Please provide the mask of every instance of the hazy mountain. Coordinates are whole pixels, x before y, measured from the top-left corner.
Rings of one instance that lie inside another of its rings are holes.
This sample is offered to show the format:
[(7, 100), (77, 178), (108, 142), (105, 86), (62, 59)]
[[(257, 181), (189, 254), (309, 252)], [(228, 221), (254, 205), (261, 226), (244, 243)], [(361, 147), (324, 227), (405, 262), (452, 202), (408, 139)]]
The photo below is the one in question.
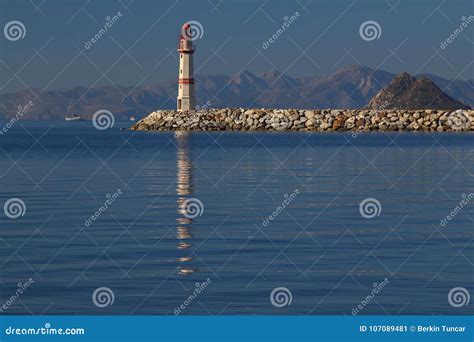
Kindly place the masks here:
[(425, 76), (432, 80), (435, 84), (447, 94), (453, 98), (464, 103), (474, 109), (474, 79), (465, 81), (461, 80), (449, 80), (430, 74), (422, 74), (418, 76)]
[[(350, 65), (338, 70), (333, 74), (313, 81), (303, 85), (301, 88), (305, 97), (297, 101), (299, 107), (346, 108), (356, 108), (364, 106), (377, 92), (391, 81), (394, 75), (385, 71), (373, 70), (364, 66), (354, 65)], [(317, 106), (312, 105), (317, 103)]]
[[(196, 75), (196, 90), (197, 104), (201, 106), (220, 107), (323, 108), (357, 108), (366, 106), (373, 97), (393, 80), (395, 74), (358, 65), (348, 65), (325, 77), (311, 77), (293, 78), (274, 69), (258, 75), (245, 71), (232, 76), (222, 75)], [(105, 86), (92, 88), (78, 87), (68, 89), (43, 91), (36, 89), (0, 94), (0, 117), (7, 118), (15, 116), (18, 106), (25, 106), (30, 100), (34, 102), (32, 110), (24, 115), (24, 119), (63, 119), (65, 115), (78, 114), (90, 119), (97, 110), (106, 109), (114, 113), (116, 119), (126, 119), (131, 115), (142, 117), (154, 110), (176, 108), (177, 81), (173, 79), (157, 85), (137, 86)], [(432, 75), (425, 75), (447, 94), (453, 98), (474, 107), (474, 80), (464, 81), (451, 81)]]
[(404, 72), (397, 76), (369, 102), (368, 108), (373, 109), (461, 109), (470, 108), (461, 102), (454, 99), (442, 91), (432, 80), (425, 76), (418, 78), (412, 76)]

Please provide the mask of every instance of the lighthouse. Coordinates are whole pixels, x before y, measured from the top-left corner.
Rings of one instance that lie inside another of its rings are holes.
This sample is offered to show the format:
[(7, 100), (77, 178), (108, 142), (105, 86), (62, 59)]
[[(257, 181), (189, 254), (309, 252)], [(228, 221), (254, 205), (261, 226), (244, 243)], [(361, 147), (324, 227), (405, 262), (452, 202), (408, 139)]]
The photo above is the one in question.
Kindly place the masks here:
[(194, 48), (192, 40), (191, 26), (189, 23), (185, 23), (182, 27), (181, 33), (179, 39), (178, 51), (180, 55), (179, 60), (178, 92), (177, 103), (177, 110), (181, 112), (195, 110), (194, 84), (193, 71), (193, 58)]

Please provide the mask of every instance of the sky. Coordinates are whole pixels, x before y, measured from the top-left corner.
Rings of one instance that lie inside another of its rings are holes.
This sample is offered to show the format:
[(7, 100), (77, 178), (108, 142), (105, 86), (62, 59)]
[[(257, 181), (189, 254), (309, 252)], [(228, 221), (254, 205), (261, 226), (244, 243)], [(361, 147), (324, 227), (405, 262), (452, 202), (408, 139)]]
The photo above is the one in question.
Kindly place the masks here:
[[(29, 88), (52, 90), (77, 86), (138, 85), (156, 84), (177, 77), (178, 63), (177, 41), (182, 23), (193, 20), (202, 26), (202, 37), (196, 40), (195, 67), (197, 74), (222, 74), (231, 75), (246, 70), (258, 74), (275, 68), (293, 77), (318, 76), (330, 74), (347, 64), (360, 64), (397, 73), (405, 70), (412, 74), (430, 73), (450, 79), (474, 79), (474, 17), (474, 0), (254, 0), (104, 0), (98, 1), (76, 0), (0, 0), (0, 23), (3, 33), (0, 37), (0, 93)], [(5, 30), (16, 22), (22, 23), (19, 37)], [(104, 34), (99, 34), (110, 18), (115, 17)], [(91, 44), (91, 39), (98, 34), (100, 38)], [(454, 40), (445, 41), (455, 33)], [(462, 26), (462, 33), (454, 32)], [(360, 30), (368, 25), (368, 31)]]

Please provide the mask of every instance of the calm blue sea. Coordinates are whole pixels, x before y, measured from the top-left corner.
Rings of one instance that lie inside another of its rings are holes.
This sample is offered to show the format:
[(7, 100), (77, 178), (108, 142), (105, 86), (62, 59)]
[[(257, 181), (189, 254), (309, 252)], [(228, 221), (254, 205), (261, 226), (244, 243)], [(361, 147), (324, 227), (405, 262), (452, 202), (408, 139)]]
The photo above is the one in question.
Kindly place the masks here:
[[(265, 314), (343, 314), (474, 314), (473, 304), (448, 296), (451, 290), (459, 287), (474, 295), (474, 233), (473, 229), (474, 207), (474, 135), (462, 133), (272, 133), (197, 133), (185, 134), (121, 131), (129, 122), (116, 123), (114, 127), (103, 131), (96, 130), (90, 122), (19, 122), (0, 137), (0, 259), (0, 302), (4, 314), (201, 314), (206, 315)], [(3, 205), (13, 198), (24, 202), (19, 218), (9, 218)], [(191, 215), (183, 209), (183, 203), (192, 203), (197, 211)], [(94, 297), (94, 291), (106, 288), (105, 299)], [(360, 202), (369, 204), (365, 211)]]

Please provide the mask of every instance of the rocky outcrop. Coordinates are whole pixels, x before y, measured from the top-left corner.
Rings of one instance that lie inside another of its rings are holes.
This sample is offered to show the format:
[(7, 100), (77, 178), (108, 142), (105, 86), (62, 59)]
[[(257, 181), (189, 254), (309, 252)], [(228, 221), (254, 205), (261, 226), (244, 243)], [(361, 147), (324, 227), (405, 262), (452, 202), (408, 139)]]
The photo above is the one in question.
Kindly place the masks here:
[(412, 109), (416, 108), (431, 109), (442, 109), (446, 110), (451, 109), (470, 109), (470, 107), (452, 98), (446, 94), (430, 79), (424, 76), (418, 79), (405, 72), (398, 75), (369, 102), (368, 109)]
[(333, 109), (315, 110), (285, 109), (261, 109), (223, 108), (181, 113), (173, 110), (161, 110), (152, 113), (132, 126), (129, 130), (174, 131), (189, 131), (193, 130), (208, 131), (350, 131), (474, 131), (474, 110), (382, 110), (337, 110)]

